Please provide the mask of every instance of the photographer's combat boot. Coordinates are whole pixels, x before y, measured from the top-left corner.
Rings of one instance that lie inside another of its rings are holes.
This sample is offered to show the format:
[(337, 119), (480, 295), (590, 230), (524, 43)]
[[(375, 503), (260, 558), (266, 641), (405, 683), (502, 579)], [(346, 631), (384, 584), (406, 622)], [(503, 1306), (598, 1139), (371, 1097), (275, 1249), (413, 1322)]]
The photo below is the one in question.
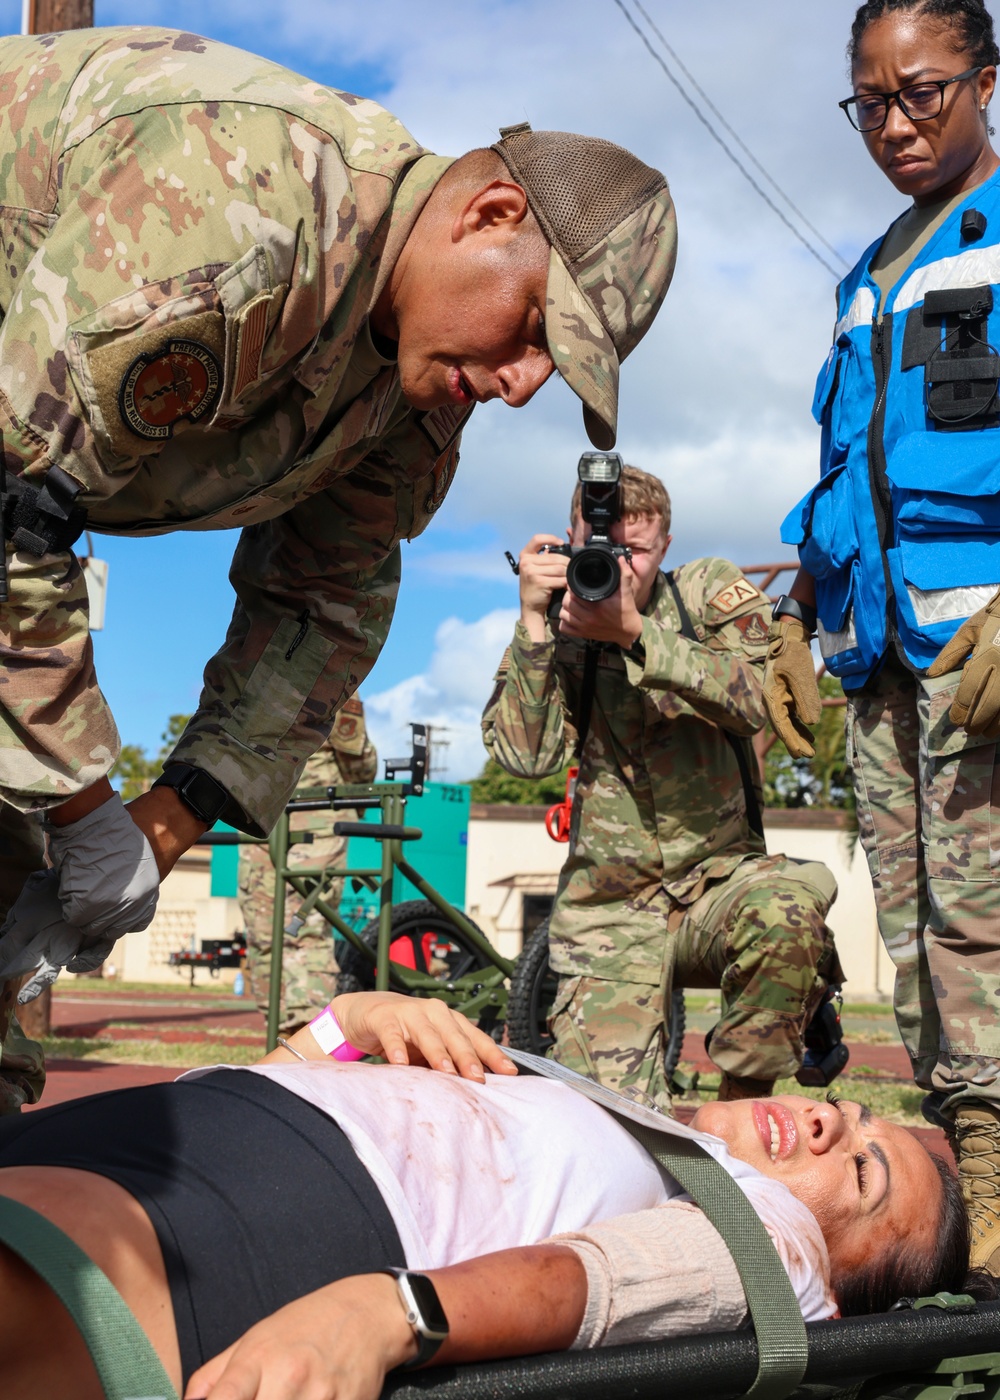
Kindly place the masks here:
[(984, 1269), (995, 1276), (1000, 1276), (1000, 1108), (986, 1104), (975, 1107), (962, 1107), (956, 1115), (954, 1148), (964, 1197), (969, 1210), (972, 1234), (970, 1262), (972, 1266)]

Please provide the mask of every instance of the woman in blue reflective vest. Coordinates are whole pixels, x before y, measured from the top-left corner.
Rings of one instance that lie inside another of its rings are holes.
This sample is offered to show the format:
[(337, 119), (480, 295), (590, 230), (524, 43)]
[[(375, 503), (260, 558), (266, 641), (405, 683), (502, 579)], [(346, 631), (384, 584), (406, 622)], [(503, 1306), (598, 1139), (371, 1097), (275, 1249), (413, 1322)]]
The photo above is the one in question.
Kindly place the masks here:
[(833, 345), (819, 376), (813, 412), (822, 426), (821, 480), (784, 520), (782, 538), (798, 547), (802, 567), (788, 596), (776, 604), (764, 690), (772, 725), (795, 757), (813, 753), (808, 725), (819, 721), (819, 698), (809, 644), (815, 631), (825, 660), (848, 694), (848, 755), (854, 771), (860, 832), (873, 877), (881, 935), (896, 966), (895, 1010), (917, 1084), (927, 1090), (924, 1113), (951, 1133), (974, 1223), (976, 1262), (1000, 1275), (1000, 794), (996, 744), (1000, 721), (1000, 161), (991, 146), (987, 110), (996, 83), (998, 54), (991, 17), (981, 0), (870, 0), (856, 12), (850, 49), (854, 92), (841, 105), (876, 163), (911, 205), (867, 251), (840, 286)]

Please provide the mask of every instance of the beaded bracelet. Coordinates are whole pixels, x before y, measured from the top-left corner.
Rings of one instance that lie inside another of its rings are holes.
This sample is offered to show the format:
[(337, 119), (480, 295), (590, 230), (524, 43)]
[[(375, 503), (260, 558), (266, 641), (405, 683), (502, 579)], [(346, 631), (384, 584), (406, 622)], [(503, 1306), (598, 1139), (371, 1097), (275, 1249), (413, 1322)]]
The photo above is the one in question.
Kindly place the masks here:
[(367, 1052), (350, 1045), (332, 1009), (328, 1006), (309, 1023), (309, 1028), (318, 1045), (325, 1054), (339, 1061), (351, 1062), (363, 1059)]

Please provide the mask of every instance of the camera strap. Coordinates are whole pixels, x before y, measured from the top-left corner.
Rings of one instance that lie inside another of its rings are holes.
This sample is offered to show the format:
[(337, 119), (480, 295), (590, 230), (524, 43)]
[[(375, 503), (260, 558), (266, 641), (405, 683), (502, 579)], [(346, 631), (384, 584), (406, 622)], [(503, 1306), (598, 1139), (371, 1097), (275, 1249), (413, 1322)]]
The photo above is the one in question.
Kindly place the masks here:
[(574, 752), (575, 759), (579, 761), (589, 730), (596, 687), (599, 648), (598, 644), (587, 641), (585, 647), (584, 667), (581, 688), (577, 743)]
[[(745, 745), (738, 737), (720, 726), (721, 731), (733, 751), (739, 770), (743, 788), (748, 822), (752, 830), (764, 840), (764, 827), (760, 806), (752, 779)], [(699, 639), (689, 614), (681, 598), (673, 570), (664, 574), (680, 617), (680, 634), (690, 641), (698, 643)]]

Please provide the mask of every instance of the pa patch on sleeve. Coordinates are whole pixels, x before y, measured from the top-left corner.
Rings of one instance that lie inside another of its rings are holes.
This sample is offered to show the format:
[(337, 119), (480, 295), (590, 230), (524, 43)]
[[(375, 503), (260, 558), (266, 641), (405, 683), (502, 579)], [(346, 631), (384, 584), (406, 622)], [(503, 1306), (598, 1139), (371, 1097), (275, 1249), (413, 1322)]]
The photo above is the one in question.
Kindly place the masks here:
[(762, 596), (759, 590), (746, 578), (742, 577), (724, 586), (709, 602), (709, 606), (713, 607), (717, 612), (727, 615), (750, 602)]

